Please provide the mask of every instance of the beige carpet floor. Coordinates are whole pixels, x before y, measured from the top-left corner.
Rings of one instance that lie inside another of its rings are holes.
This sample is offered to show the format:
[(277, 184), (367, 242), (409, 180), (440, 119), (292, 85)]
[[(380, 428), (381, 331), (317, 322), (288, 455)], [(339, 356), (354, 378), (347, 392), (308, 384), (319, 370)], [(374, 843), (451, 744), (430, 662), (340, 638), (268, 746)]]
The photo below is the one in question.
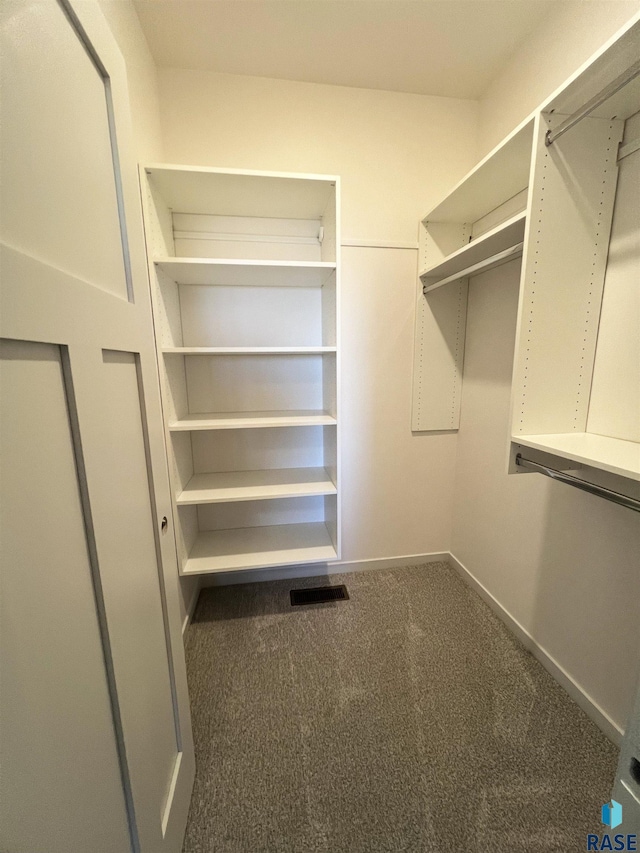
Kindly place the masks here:
[[(618, 751), (446, 563), (437, 563), (394, 570), (203, 590), (187, 638), (187, 660), (198, 768), (183, 853), (570, 853), (586, 849), (586, 833), (599, 831), (600, 805), (609, 799)], [(350, 601), (293, 608), (289, 603), (290, 588), (346, 583)]]

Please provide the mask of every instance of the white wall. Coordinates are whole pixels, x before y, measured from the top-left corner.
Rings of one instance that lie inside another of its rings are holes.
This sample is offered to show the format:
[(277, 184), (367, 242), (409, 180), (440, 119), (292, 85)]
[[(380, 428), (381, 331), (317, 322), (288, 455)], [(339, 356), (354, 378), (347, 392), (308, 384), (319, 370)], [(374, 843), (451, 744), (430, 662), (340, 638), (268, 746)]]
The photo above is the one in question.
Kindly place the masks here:
[(539, 105), (630, 19), (640, 8), (640, 0), (559, 0), (551, 14), (545, 17), (486, 90), (480, 102), (479, 156), (483, 156)]
[(640, 659), (640, 573), (638, 569), (640, 527), (636, 513), (535, 474), (506, 475), (509, 428), (509, 409), (520, 265), (517, 261), (474, 278), (470, 284), (461, 423), (458, 447), (452, 553), (618, 727), (624, 728), (633, 698)]
[(158, 100), (157, 71), (135, 10), (130, 0), (97, 0), (117, 42), (126, 62), (134, 138), (140, 160), (159, 161), (163, 160), (163, 151)]
[[(623, 730), (631, 710), (640, 664), (640, 573), (638, 569), (640, 526), (635, 513), (535, 474), (509, 476), (505, 473), (509, 431), (509, 404), (520, 265), (517, 261), (473, 279), (470, 288), (451, 552), (468, 571), (554, 660), (579, 689)], [(556, 13), (544, 23), (519, 56), (492, 86), (481, 105), (485, 148), (500, 140), (491, 135), (506, 133), (606, 41), (638, 9), (638, 2), (592, 3), (562, 3)]]
[[(476, 102), (184, 70), (159, 69), (160, 94), (165, 155), (169, 162), (242, 168), (337, 174), (342, 176), (343, 238), (416, 243), (418, 217), (474, 164), (477, 108)], [(417, 255), (415, 250), (351, 248), (344, 248), (342, 319), (343, 359), (342, 386), (344, 455), (343, 560), (352, 561), (445, 551), (449, 548), (456, 434), (420, 436), (410, 434), (410, 414), (413, 324)]]
[[(164, 158), (163, 146), (160, 123), (157, 71), (136, 13), (130, 0), (98, 0), (101, 9), (118, 44), (126, 64), (134, 143), (139, 162), (162, 162)], [(181, 594), (180, 598), (181, 616), (183, 622), (198, 586), (198, 578), (181, 578), (180, 583)]]
[(159, 68), (163, 140), (167, 160), (192, 164), (305, 172), (336, 173), (342, 175), (343, 238), (417, 242), (417, 219), (475, 163), (477, 103), (472, 101), (188, 70)]

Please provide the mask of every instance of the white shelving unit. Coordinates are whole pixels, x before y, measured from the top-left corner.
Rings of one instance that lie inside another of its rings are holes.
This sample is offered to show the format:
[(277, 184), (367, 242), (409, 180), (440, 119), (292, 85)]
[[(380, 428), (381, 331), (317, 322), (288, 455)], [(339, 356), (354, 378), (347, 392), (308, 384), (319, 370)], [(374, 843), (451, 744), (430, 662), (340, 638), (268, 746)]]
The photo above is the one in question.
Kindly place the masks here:
[[(629, 497), (640, 498), (640, 208), (637, 201), (640, 184), (640, 148), (633, 145), (640, 137), (640, 81), (637, 52), (640, 24), (636, 25), (550, 100), (536, 118), (531, 195), (532, 214), (523, 265), (512, 394), (512, 433), (510, 471), (522, 471), (515, 463), (517, 454), (536, 462), (541, 454), (553, 454), (559, 469), (570, 469), (578, 478), (596, 483), (606, 476), (608, 487)], [(603, 99), (599, 105), (575, 123), (566, 120), (589, 103)], [(623, 85), (621, 81), (634, 72), (636, 76)]]
[(339, 283), (339, 178), (328, 176), (279, 174), (150, 164), (141, 170), (156, 332), (170, 465), (175, 496), (174, 509), (181, 574), (233, 571), (303, 563), (336, 561), (340, 557), (339, 436), (337, 403), (339, 375), (338, 307)]
[(534, 120), (528, 120), (515, 130), (505, 141), (486, 157), (454, 188), (450, 194), (424, 217), (419, 226), (419, 250), (413, 385), (412, 427), (413, 431), (456, 430), (459, 425), (468, 282), (469, 278), (521, 256), (525, 237)]
[[(550, 477), (570, 470), (572, 477), (633, 500), (640, 498), (640, 205), (640, 67), (637, 54), (640, 24), (637, 20), (477, 165), (420, 223), (412, 430), (455, 430), (459, 426), (468, 279), (522, 256), (513, 385), (509, 472), (521, 473), (546, 467)], [(528, 468), (517, 465), (517, 455), (531, 463)]]

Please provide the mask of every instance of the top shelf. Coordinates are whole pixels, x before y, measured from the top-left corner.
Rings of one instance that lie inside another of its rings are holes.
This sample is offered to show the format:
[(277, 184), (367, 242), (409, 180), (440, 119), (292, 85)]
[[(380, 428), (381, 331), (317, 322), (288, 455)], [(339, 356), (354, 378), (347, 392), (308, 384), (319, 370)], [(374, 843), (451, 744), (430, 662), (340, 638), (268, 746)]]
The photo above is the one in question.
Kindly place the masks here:
[(303, 219), (321, 219), (335, 191), (338, 178), (334, 176), (306, 175), (291, 175), (284, 173), (270, 173), (241, 170), (222, 170), (168, 165), (152, 164), (144, 167), (150, 181), (162, 197), (167, 207), (175, 213), (208, 214), (249, 217)]
[(491, 152), (470, 172), (461, 180), (447, 196), (423, 218), (423, 222), (433, 221), (455, 223), (469, 223), (476, 222), (485, 215), (516, 195), (528, 186), (533, 138), (533, 118), (519, 127)]
[[(604, 45), (597, 56), (579, 69), (570, 80), (559, 92), (554, 93), (542, 107), (542, 112), (566, 116), (580, 109), (603, 90), (621, 74), (636, 64), (638, 60), (638, 47), (640, 36), (640, 21), (636, 21), (620, 38), (614, 37)], [(593, 118), (614, 119), (625, 120), (637, 112), (640, 101), (640, 76), (630, 82), (588, 114)], [(615, 44), (614, 50), (609, 49)]]

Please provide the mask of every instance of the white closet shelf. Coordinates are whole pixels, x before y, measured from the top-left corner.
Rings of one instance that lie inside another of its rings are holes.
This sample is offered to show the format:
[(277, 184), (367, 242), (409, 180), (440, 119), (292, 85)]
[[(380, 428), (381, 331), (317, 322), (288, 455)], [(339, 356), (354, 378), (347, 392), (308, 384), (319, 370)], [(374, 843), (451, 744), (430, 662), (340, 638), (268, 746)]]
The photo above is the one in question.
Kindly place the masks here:
[(618, 439), (587, 432), (570, 433), (512, 436), (512, 442), (527, 447), (551, 453), (592, 467), (635, 480), (640, 481), (640, 443)]
[(312, 219), (322, 217), (333, 192), (337, 180), (335, 176), (307, 174), (296, 174), (164, 164), (146, 164), (144, 169), (169, 209), (175, 212), (198, 214), (209, 214), (215, 211), (218, 215), (269, 218), (283, 218)]
[(337, 489), (325, 468), (299, 468), (195, 474), (177, 497), (178, 506), (225, 502), (231, 502), (328, 495), (337, 493)]
[(174, 280), (177, 284), (190, 285), (221, 286), (307, 287), (314, 288), (321, 288), (336, 270), (336, 263), (313, 261), (306, 262), (187, 258), (166, 257), (153, 259), (156, 267)]
[[(442, 261), (420, 273), (420, 278), (427, 289), (432, 289), (470, 274), (488, 269), (493, 259), (513, 248), (513, 257), (517, 254), (516, 247), (523, 243), (526, 220), (526, 211), (522, 211), (446, 257)], [(505, 260), (512, 259), (507, 256)]]
[(337, 349), (335, 346), (313, 346), (311, 347), (171, 347), (163, 348), (162, 353), (167, 354), (190, 355), (316, 355), (332, 353), (336, 353)]
[(475, 222), (527, 187), (528, 183), (533, 139), (534, 119), (529, 119), (515, 130), (468, 173), (445, 198), (424, 217), (422, 221), (432, 221), (456, 223)]
[(325, 524), (321, 522), (307, 523), (200, 532), (185, 564), (182, 571), (183, 575), (234, 571), (296, 564), (335, 561), (337, 554)]
[(214, 413), (204, 413), (190, 414), (169, 423), (169, 431), (187, 431), (229, 429), (268, 428), (299, 426), (314, 426), (333, 425), (337, 423), (336, 418), (326, 412), (311, 410), (298, 411), (244, 412)]

